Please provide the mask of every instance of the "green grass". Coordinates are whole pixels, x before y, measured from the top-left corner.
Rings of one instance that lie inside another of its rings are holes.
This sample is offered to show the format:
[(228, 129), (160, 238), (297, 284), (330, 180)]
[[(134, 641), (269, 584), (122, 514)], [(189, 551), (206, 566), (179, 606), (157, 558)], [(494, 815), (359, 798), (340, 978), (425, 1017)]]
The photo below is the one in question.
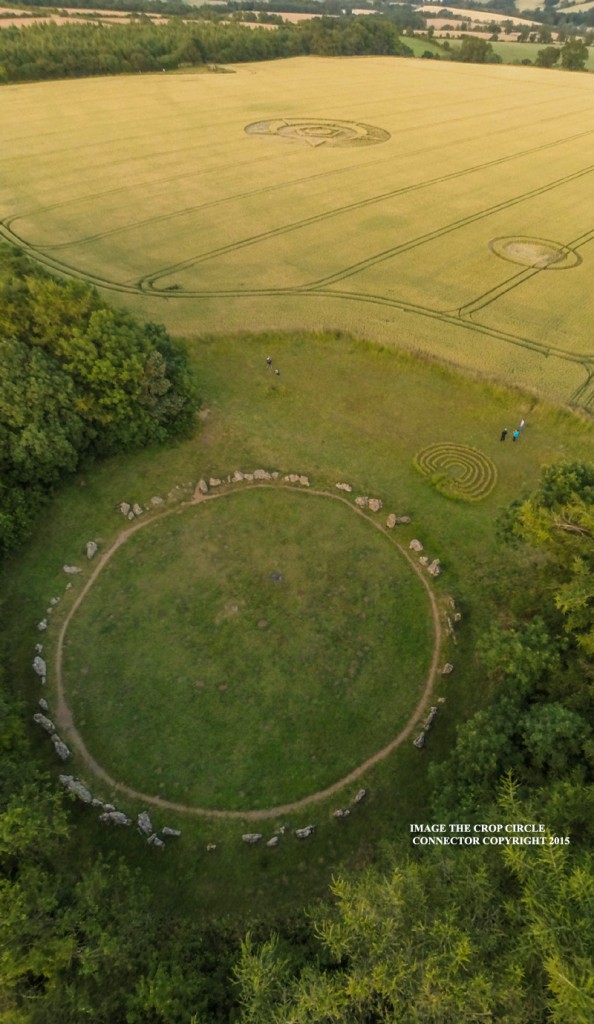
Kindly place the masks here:
[[(247, 329), (344, 329), (398, 348), (430, 354), (500, 380), (536, 388), (552, 398), (591, 408), (594, 403), (590, 255), (594, 237), (583, 219), (591, 194), (589, 111), (594, 93), (594, 77), (539, 69), (381, 58), (306, 58), (235, 67), (230, 75), (148, 75), (4, 87), (0, 114), (1, 154), (0, 231), (61, 272), (89, 278), (141, 316), (162, 321), (175, 333), (186, 335)], [(377, 126), (391, 136), (379, 145), (333, 147), (246, 134), (245, 126), (265, 120), (282, 122), (289, 117)], [(490, 243), (515, 237), (545, 239), (574, 249), (581, 259), (572, 269), (543, 269), (501, 258)]]
[(336, 782), (385, 745), (404, 727), (422, 694), (433, 649), (433, 632), (428, 598), (417, 576), (392, 542), (342, 502), (308, 494), (266, 489), (231, 493), (168, 518), (161, 516), (128, 539), (98, 578), (69, 629), (65, 664), (66, 694), (85, 742), (102, 766), (118, 780), (145, 792), (192, 805), (238, 810), (272, 807), (299, 799)]
[[(264, 467), (308, 474), (312, 487), (334, 490), (336, 482), (348, 480), (356, 493), (383, 499), (383, 513), (411, 514), (413, 522), (396, 533), (401, 544), (418, 536), (429, 556), (441, 558), (444, 573), (431, 584), (441, 609), (452, 594), (463, 614), (455, 645), (447, 641), (441, 655), (456, 664), (453, 675), (439, 679), (436, 694), (446, 697), (424, 753), (407, 743), (336, 797), (256, 826), (266, 837), (283, 824), (289, 827), (278, 849), (247, 848), (240, 833), (255, 830), (253, 821), (215, 821), (153, 810), (154, 825), (173, 824), (184, 829), (181, 840), (157, 854), (132, 830), (110, 831), (99, 825), (92, 810), (76, 806), (77, 848), (83, 857), (113, 848), (141, 868), (157, 902), (177, 910), (235, 919), (261, 915), (273, 918), (324, 893), (330, 876), (342, 867), (358, 869), (376, 858), (383, 839), (407, 847), (409, 823), (428, 817), (426, 766), (448, 753), (457, 727), (487, 698), (475, 652), (477, 640), (492, 623), (527, 599), (517, 580), (529, 578), (530, 562), (518, 563), (493, 537), (498, 510), (537, 484), (542, 466), (561, 458), (591, 458), (592, 422), (519, 390), (499, 388), (425, 360), (418, 360), (345, 336), (272, 333), (266, 336), (203, 337), (192, 348), (208, 413), (195, 437), (167, 449), (154, 449), (85, 468), (58, 497), (39, 524), (36, 538), (3, 572), (4, 618), (11, 681), (33, 715), (41, 689), (31, 670), (36, 627), (52, 596), (62, 596), (43, 641), (51, 665), (59, 626), (82, 585), (80, 578), (66, 596), (63, 564), (80, 563), (88, 575), (83, 547), (93, 537), (104, 552), (127, 524), (115, 506), (123, 500), (147, 503), (158, 494), (171, 509), (190, 496), (199, 477)], [(159, 594), (150, 590), (150, 576), (156, 572), (166, 588), (174, 587), (158, 549), (169, 550), (182, 565), (182, 555), (164, 543), (171, 523), (191, 543), (196, 559), (200, 554), (199, 536), (190, 531), (206, 508), (197, 508), (139, 530), (136, 547), (125, 545), (113, 560), (114, 582), (134, 569), (125, 562), (137, 552), (138, 593), (126, 615), (138, 615), (137, 631), (155, 651), (155, 670), (165, 657), (152, 637), (151, 623), (169, 659), (187, 657), (163, 640), (165, 629), (177, 630), (175, 616), (162, 622), (137, 613), (144, 599), (152, 609)], [(462, 444), (485, 453), (497, 467), (497, 485), (482, 502), (452, 501), (438, 493), (414, 465), (415, 456), (430, 444)], [(389, 541), (365, 523), (351, 535), (351, 512), (343, 509), (349, 535), (373, 552), (374, 580), (381, 591), (394, 572), (400, 589), (411, 583)], [(124, 692), (114, 705), (109, 727), (120, 738), (120, 713), (135, 739), (122, 755), (128, 765), (150, 763), (151, 744), (132, 719), (132, 703)], [(133, 814), (147, 806), (109, 789), (75, 758), (71, 770), (82, 776), (96, 794)], [(242, 622), (213, 618), (233, 600), (225, 554), (225, 588), (204, 607), (211, 637)], [(212, 502), (212, 533), (220, 554), (221, 514), (236, 524), (237, 509), (251, 501), (248, 491)], [(201, 589), (191, 590), (194, 563), (188, 562), (171, 597), (198, 608)], [(83, 619), (73, 618), (71, 656), (103, 658), (95, 643), (85, 653)], [(287, 516), (322, 506), (331, 515), (335, 503), (307, 494), (295, 494)], [(333, 820), (332, 810), (350, 804), (360, 783), (368, 789), (368, 799), (343, 823)], [(31, 735), (54, 778), (61, 769), (45, 736), (36, 729)], [(117, 646), (115, 656), (107, 659), (113, 694), (127, 686)], [(207, 685), (191, 699), (207, 698), (217, 713), (233, 689), (209, 692)], [(498, 441), (503, 425), (511, 430), (523, 417), (527, 421), (519, 444)], [(148, 664), (136, 707), (153, 701), (153, 673)], [(294, 838), (291, 830), (311, 822), (317, 826), (315, 837), (303, 845)], [(127, 609), (117, 587), (101, 595), (98, 581), (95, 599)], [(381, 714), (376, 724), (367, 718), (366, 732), (392, 728), (391, 716)], [(247, 522), (230, 531), (239, 558)], [(254, 589), (241, 581), (246, 600), (265, 593), (265, 578)], [(186, 738), (191, 731), (173, 687), (178, 718)], [(279, 381), (264, 366), (269, 353), (283, 373)], [(55, 679), (46, 684), (51, 714), (55, 713)], [(82, 687), (87, 676), (68, 674), (67, 687)], [(327, 748), (335, 743), (332, 717), (324, 733)], [(308, 528), (323, 532), (325, 518), (315, 515)], [(106, 628), (109, 608), (88, 628)], [(163, 677), (154, 692), (155, 708), (163, 701)], [(117, 639), (135, 656), (126, 630)], [(277, 570), (278, 558), (266, 562), (265, 575)], [(348, 589), (340, 621), (348, 623)], [(256, 529), (258, 557), (267, 557)], [(307, 579), (313, 594), (323, 581)], [(358, 741), (355, 726), (346, 747)], [(243, 649), (251, 656), (247, 629)], [(408, 601), (395, 613), (407, 616)], [(185, 611), (180, 628), (189, 633)], [(316, 549), (326, 535), (316, 533)], [(276, 589), (269, 599), (282, 600)]]

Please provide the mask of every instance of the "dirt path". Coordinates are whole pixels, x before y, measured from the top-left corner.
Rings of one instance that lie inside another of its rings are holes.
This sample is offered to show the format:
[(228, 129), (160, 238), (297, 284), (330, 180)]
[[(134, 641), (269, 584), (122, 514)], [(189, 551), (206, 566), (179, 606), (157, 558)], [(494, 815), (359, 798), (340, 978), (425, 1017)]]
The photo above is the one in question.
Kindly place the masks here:
[(206, 501), (224, 497), (238, 491), (228, 491), (198, 496), (173, 508), (138, 521), (120, 533), (112, 545), (100, 558), (80, 593), (76, 598), (60, 629), (54, 665), (57, 696), (56, 723), (65, 733), (86, 767), (98, 778), (118, 792), (138, 801), (172, 811), (213, 819), (265, 820), (298, 811), (338, 793), (347, 786), (358, 781), (375, 765), (386, 758), (408, 738), (425, 708), (433, 689), (440, 653), (442, 634), (437, 604), (427, 578), (407, 550), (394, 539), (385, 527), (343, 497), (324, 491), (308, 490), (281, 484), (244, 484), (240, 490), (262, 488), (285, 489), (324, 497), (341, 502), (383, 533), (403, 555), (419, 578), (429, 597), (434, 629), (434, 646), (432, 659), (421, 697), (406, 726), (388, 744), (331, 786), (300, 799), (267, 809), (239, 811), (202, 808), (171, 801), (161, 797), (148, 795), (114, 779), (90, 754), (76, 726), (65, 696), (63, 681), (63, 652), (66, 633), (72, 619), (106, 564), (131, 535), (161, 518), (180, 513), (188, 508)]

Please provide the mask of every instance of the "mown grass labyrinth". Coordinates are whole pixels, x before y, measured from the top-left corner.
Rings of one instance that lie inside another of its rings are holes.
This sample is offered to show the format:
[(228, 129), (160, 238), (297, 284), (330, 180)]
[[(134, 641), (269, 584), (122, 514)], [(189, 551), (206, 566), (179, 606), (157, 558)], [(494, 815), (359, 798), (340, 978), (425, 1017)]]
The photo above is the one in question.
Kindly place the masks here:
[(129, 537), (98, 574), (66, 632), (63, 667), (65, 697), (87, 750), (114, 780), (147, 795), (197, 808), (239, 811), (272, 808), (305, 798), (340, 781), (399, 734), (416, 710), (426, 688), (436, 640), (428, 595), (412, 566), (388, 537), (340, 499), (262, 487), (227, 494), (146, 523)]
[(448, 497), (469, 501), (481, 501), (490, 494), (497, 482), (497, 468), (489, 457), (476, 449), (464, 445), (449, 443), (438, 443), (427, 447), (417, 454), (414, 461), (420, 472), (428, 477), (438, 491)]
[[(590, 267), (594, 230), (589, 214), (594, 168), (594, 79), (531, 68), (476, 66), (384, 58), (300, 59), (234, 68), (235, 74), (150, 76), (7, 87), (0, 117), (2, 136), (0, 215), (2, 233), (60, 272), (90, 279), (147, 317), (165, 321), (174, 332), (189, 334), (210, 330), (315, 327), (343, 328), (392, 345), (420, 350), (588, 408), (594, 403), (594, 353), (589, 326), (594, 312)], [(35, 101), (42, 87), (44, 109)]]

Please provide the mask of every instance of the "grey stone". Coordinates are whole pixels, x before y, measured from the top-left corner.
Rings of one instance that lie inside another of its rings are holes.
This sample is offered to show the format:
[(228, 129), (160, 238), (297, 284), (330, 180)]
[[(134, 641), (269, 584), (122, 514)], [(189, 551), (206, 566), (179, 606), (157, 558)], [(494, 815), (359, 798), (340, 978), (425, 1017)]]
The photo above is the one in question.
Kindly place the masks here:
[(391, 513), (388, 517), (386, 523), (387, 527), (390, 529), (394, 528), (396, 524), (396, 518), (395, 514)]
[(93, 807), (97, 807), (104, 808), (105, 805), (103, 803), (100, 799), (96, 798), (92, 798), (91, 804)]
[(40, 655), (43, 651), (43, 644), (39, 643), (35, 644), (35, 652)]
[(86, 553), (88, 560), (92, 559), (98, 550), (98, 544), (92, 540), (86, 543)]
[(81, 573), (82, 569), (78, 566), (64, 565), (63, 568), (64, 573), (71, 575), (75, 575)]
[(47, 733), (51, 734), (55, 733), (55, 726), (53, 722), (47, 717), (40, 713), (36, 713), (33, 717), (34, 722), (42, 727)]
[(131, 506), (128, 502), (123, 502), (119, 504), (119, 509), (124, 516), (128, 517), (131, 510)]
[(70, 590), (73, 588), (73, 584), (70, 582), (68, 582), (65, 588), (66, 591)]
[(272, 848), (278, 846), (280, 840), (278, 835), (275, 835), (269, 839), (266, 843), (266, 847)]
[(50, 736), (57, 754), (62, 761), (66, 761), (72, 755), (69, 749), (66, 745), (55, 732)]
[(309, 478), (308, 477), (304, 475), (300, 475), (298, 479), (298, 481), (301, 486), (308, 487), (310, 486)]
[(413, 745), (419, 749), (423, 748), (425, 744), (425, 733), (426, 732), (422, 731), (413, 742)]
[(362, 802), (366, 798), (367, 794), (367, 790), (365, 788), (361, 788), (357, 793), (354, 798), (353, 803), (358, 804)]
[(154, 508), (155, 507), (159, 506), (164, 503), (164, 499), (159, 496), (153, 496), (151, 499), (151, 504)]
[(263, 469), (257, 469), (253, 471), (253, 478), (256, 480), (266, 480), (270, 479), (270, 473)]
[(210, 488), (217, 487), (221, 485), (221, 479), (219, 478), (211, 477), (208, 482), (208, 484)]
[(147, 842), (148, 844), (153, 846), (157, 848), (161, 848), (165, 846), (164, 841), (157, 836), (156, 832), (148, 837)]
[(54, 607), (61, 601), (60, 597), (54, 597), (50, 599), (50, 606)]
[(162, 834), (166, 836), (173, 837), (178, 837), (182, 835), (181, 830), (177, 829), (168, 826), (164, 826), (162, 830)]
[(368, 506), (369, 500), (368, 496), (359, 496), (355, 498), (355, 504), (359, 507), (364, 508)]
[(454, 668), (453, 664), (449, 663), (446, 663), (441, 670), (441, 675), (447, 675), (453, 672)]
[(424, 730), (426, 731), (430, 729), (433, 722), (437, 714), (437, 706), (432, 706), (426, 719), (424, 725)]
[(39, 655), (36, 655), (33, 661), (32, 666), (34, 671), (37, 675), (43, 679), (45, 679), (47, 674), (47, 668), (45, 660)]
[(419, 563), (424, 567), (428, 567), (429, 563), (429, 558), (426, 556), (422, 555), (419, 559)]
[(39, 707), (44, 711), (47, 712), (49, 709), (48, 701), (43, 698), (40, 698), (38, 702)]
[(349, 809), (338, 809), (334, 811), (333, 810), (332, 815), (334, 818), (341, 819), (349, 816), (351, 812)]
[(337, 489), (344, 491), (348, 493), (352, 492), (352, 486), (349, 484), (344, 482), (340, 482), (335, 485)]
[(368, 502), (368, 506), (371, 511), (375, 512), (380, 511), (383, 506), (383, 502), (377, 498), (370, 498)]
[(144, 511), (142, 507), (137, 503), (133, 503), (132, 510), (135, 516), (137, 517), (142, 515)]
[(311, 836), (315, 830), (315, 825), (309, 825), (295, 830), (295, 836), (299, 839), (305, 839)]
[(85, 804), (92, 804), (93, 800), (92, 795), (88, 789), (79, 781), (72, 776), (60, 775), (59, 780), (66, 789), (72, 793)]
[(109, 813), (111, 812), (115, 812), (116, 810), (116, 806), (110, 803), (105, 803), (104, 806), (105, 811)]
[[(215, 843), (208, 843), (206, 847), (207, 852), (211, 852), (217, 849), (217, 844)], [(165, 835), (165, 830), (163, 830), (163, 831)]]
[(242, 482), (244, 479), (244, 475), (241, 471), (237, 470), (233, 474), (232, 478), (232, 482), (235, 483)]
[(278, 471), (274, 471), (270, 473), (272, 479), (276, 481), (279, 477), (280, 475)]
[(133, 511), (132, 510), (128, 513), (127, 518), (129, 521), (133, 521), (135, 517), (135, 515)]
[(418, 552), (423, 552), (423, 546), (418, 539), (412, 539), (409, 544), (409, 549)]
[(47, 629), (48, 627), (48, 623), (46, 618), (44, 618), (37, 624), (37, 628), (39, 631), (43, 631)]
[(138, 827), (141, 832), (147, 835), (151, 835), (154, 831), (154, 829), (148, 812), (144, 811), (138, 814), (137, 821)]
[[(109, 811), (105, 810), (99, 817), (99, 820), (104, 823), (122, 826), (129, 826), (131, 823), (131, 819), (127, 817), (124, 813), (114, 809)], [(105, 805), (106, 809), (109, 805)]]
[(438, 576), (441, 572), (440, 561), (439, 559), (435, 559), (428, 567), (428, 572), (434, 577)]
[(262, 838), (262, 834), (258, 833), (246, 833), (248, 834), (243, 834), (241, 838), (244, 843), (253, 844), (260, 842)]
[(411, 517), (406, 515), (402, 516), (397, 516), (396, 519), (396, 525), (402, 525), (409, 524), (411, 521)]
[(254, 478), (253, 473), (244, 473), (244, 480), (252, 483)]

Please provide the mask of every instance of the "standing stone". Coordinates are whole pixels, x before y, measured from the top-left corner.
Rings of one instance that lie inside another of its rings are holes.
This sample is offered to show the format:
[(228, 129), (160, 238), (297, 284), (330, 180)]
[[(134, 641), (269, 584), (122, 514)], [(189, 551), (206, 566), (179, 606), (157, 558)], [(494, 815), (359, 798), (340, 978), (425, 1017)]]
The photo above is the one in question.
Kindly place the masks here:
[(304, 475), (300, 475), (298, 479), (299, 484), (302, 486), (309, 487), (310, 485), (309, 479), (308, 477)]
[(149, 814), (145, 811), (138, 814), (137, 821), (138, 827), (140, 831), (148, 836), (152, 834), (154, 830)]
[(127, 518), (131, 510), (131, 506), (128, 502), (123, 502), (119, 504), (119, 509), (123, 515)]
[(110, 811), (106, 811), (99, 816), (99, 820), (104, 823), (122, 826), (129, 826), (131, 823), (131, 819), (127, 817), (124, 813), (114, 809)]
[(349, 809), (338, 809), (332, 812), (332, 816), (335, 818), (340, 819), (347, 817), (351, 814)]
[(279, 835), (275, 835), (269, 839), (266, 843), (266, 847), (271, 848), (278, 846), (279, 842)]
[(71, 756), (71, 752), (64, 742), (60, 738), (55, 732), (50, 736), (57, 754), (62, 761), (66, 761)]
[(92, 540), (86, 543), (86, 554), (88, 559), (91, 560), (97, 552), (98, 546), (95, 541)]
[(49, 709), (48, 702), (44, 698), (40, 698), (38, 702), (39, 707), (46, 713)]
[[(217, 849), (217, 844), (215, 843), (207, 843), (206, 848), (207, 852), (211, 852)], [(165, 834), (165, 830), (163, 830), (163, 834)]]
[(371, 511), (375, 512), (379, 511), (383, 507), (383, 503), (380, 499), (374, 498), (370, 498), (368, 502), (368, 506)]
[(422, 731), (413, 742), (413, 745), (419, 749), (423, 749), (425, 742), (425, 733), (426, 732)]
[(132, 505), (132, 510), (134, 514), (134, 516), (138, 516), (137, 517), (142, 515), (144, 511), (142, 507), (137, 503), (134, 503), (133, 507)]
[(301, 828), (295, 830), (295, 836), (299, 839), (305, 839), (311, 836), (315, 830), (315, 825), (308, 825), (308, 826)]
[(432, 706), (426, 720), (424, 724), (424, 730), (426, 731), (430, 729), (433, 722), (437, 714), (437, 706)]
[(47, 669), (45, 660), (39, 655), (36, 655), (33, 661), (32, 666), (35, 673), (41, 678), (45, 681), (47, 673)]
[(256, 833), (249, 833), (241, 835), (242, 841), (249, 844), (255, 844), (261, 841), (262, 837), (262, 834)]
[(428, 567), (428, 572), (434, 577), (438, 576), (441, 572), (440, 561), (439, 559), (435, 559)]
[(55, 726), (53, 722), (47, 717), (40, 713), (36, 713), (33, 717), (34, 722), (39, 725), (50, 735), (55, 733)]
[(162, 497), (158, 496), (153, 496), (151, 499), (151, 505), (154, 507), (160, 506), (164, 503), (164, 499)]
[(43, 644), (39, 643), (35, 644), (35, 652), (40, 655), (43, 651)]
[(221, 485), (221, 479), (219, 478), (211, 477), (210, 479), (209, 477), (208, 485), (210, 488), (217, 487)]
[(66, 789), (72, 793), (85, 804), (92, 804), (93, 800), (92, 795), (88, 789), (79, 781), (72, 776), (60, 775), (59, 780)]
[(368, 506), (369, 500), (368, 496), (359, 496), (355, 498), (355, 504), (359, 507), (364, 508)]
[(181, 830), (177, 829), (168, 826), (164, 826), (161, 833), (165, 836), (174, 837), (178, 837), (182, 835)]
[(361, 788), (357, 793), (354, 798), (353, 803), (358, 804), (364, 800), (367, 795), (367, 791), (365, 788)]
[(345, 482), (340, 482), (335, 485), (337, 489), (344, 491), (348, 493), (352, 492), (352, 486), (349, 484)]
[(402, 516), (397, 516), (396, 519), (396, 525), (402, 525), (409, 524), (411, 521), (411, 517), (406, 515)]
[(157, 848), (161, 848), (165, 846), (164, 841), (160, 839), (156, 833), (154, 833), (148, 837), (147, 842), (148, 844), (153, 846)]
[(426, 556), (422, 555), (419, 559), (419, 563), (424, 567), (428, 567), (429, 563), (429, 558)]
[(48, 623), (46, 618), (44, 618), (37, 624), (37, 628), (39, 631), (43, 631), (47, 629), (48, 627)]
[(51, 607), (55, 607), (59, 602), (60, 604), (60, 597), (54, 597), (50, 599), (50, 605)]
[(63, 568), (64, 573), (71, 575), (75, 575), (81, 573), (82, 569), (78, 566), (64, 565)]
[(418, 539), (412, 539), (409, 545), (409, 549), (418, 552), (423, 552), (423, 546)]
[(450, 663), (446, 663), (441, 670), (441, 675), (447, 675), (453, 672), (454, 666)]
[(395, 514), (392, 513), (388, 516), (386, 524), (389, 529), (393, 529), (395, 527), (396, 523), (396, 518)]
[(244, 475), (241, 471), (237, 470), (233, 474), (231, 482), (235, 483), (242, 482), (244, 479)]

